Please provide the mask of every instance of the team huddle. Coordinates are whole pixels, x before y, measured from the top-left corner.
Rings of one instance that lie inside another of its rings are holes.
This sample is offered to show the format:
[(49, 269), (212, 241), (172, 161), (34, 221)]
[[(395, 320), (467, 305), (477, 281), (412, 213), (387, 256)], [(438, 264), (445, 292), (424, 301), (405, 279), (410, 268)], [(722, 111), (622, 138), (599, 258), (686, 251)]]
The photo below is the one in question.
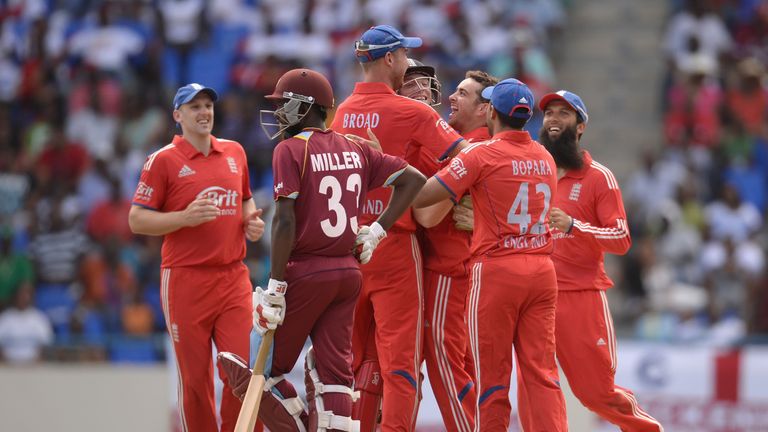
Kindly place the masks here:
[[(307, 69), (290, 70), (280, 78), (270, 98), (277, 109), (262, 113), (261, 124), (269, 137), (282, 139), (273, 152), (275, 210), (271, 232), (270, 279), (266, 289), (251, 289), (244, 263), (245, 240), (258, 241), (265, 228), (250, 193), (245, 155), (239, 144), (211, 136), (215, 90), (194, 83), (180, 88), (174, 100), (174, 117), (183, 132), (172, 143), (147, 158), (129, 217), (134, 233), (164, 235), (161, 298), (179, 369), (179, 403), (184, 431), (217, 431), (212, 382), (211, 341), (217, 345), (219, 371), (226, 385), (221, 410), (221, 431), (233, 431), (241, 401), (248, 389), (254, 357), (267, 331), (275, 339), (264, 370), (266, 379), (256, 428), (280, 431), (410, 431), (416, 428), (424, 363), (447, 431), (507, 431), (510, 420), (509, 388), (515, 359), (520, 426), (523, 431), (566, 431), (568, 426), (557, 361), (576, 396), (587, 408), (626, 431), (663, 431), (662, 426), (639, 406), (632, 392), (614, 384), (616, 361), (615, 335), (604, 291), (613, 285), (603, 269), (603, 253), (625, 254), (631, 243), (619, 186), (610, 170), (597, 162), (579, 144), (588, 122), (586, 106), (578, 95), (563, 90), (543, 96), (537, 106), (545, 113), (538, 143), (523, 129), (533, 114), (536, 99), (525, 83), (513, 78), (500, 80), (482, 71), (469, 71), (450, 96), (451, 112), (446, 122), (435, 110), (442, 90), (434, 68), (407, 57), (407, 49), (421, 46), (420, 38), (406, 37), (389, 25), (370, 27), (354, 45), (364, 78), (345, 101), (336, 106), (331, 85), (321, 73)], [(308, 337), (313, 344), (304, 361), (306, 404), (284, 375), (292, 370)], [(329, 128), (325, 124), (332, 109), (336, 110)]]

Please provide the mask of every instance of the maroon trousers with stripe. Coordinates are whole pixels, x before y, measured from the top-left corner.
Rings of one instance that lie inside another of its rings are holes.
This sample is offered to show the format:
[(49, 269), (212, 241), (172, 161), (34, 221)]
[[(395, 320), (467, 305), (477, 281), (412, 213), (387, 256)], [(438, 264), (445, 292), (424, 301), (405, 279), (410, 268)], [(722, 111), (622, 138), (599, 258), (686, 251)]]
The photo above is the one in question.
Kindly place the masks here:
[(453, 277), (430, 271), (425, 269), (425, 319), (424, 358), (431, 386), (443, 419), (445, 429), (450, 432), (471, 432), (474, 425), (475, 392), (472, 375), (471, 359), (467, 358), (468, 348), (467, 329), (465, 319), (465, 306), (469, 284), (468, 276)]
[[(217, 350), (233, 352), (248, 361), (252, 318), (252, 289), (247, 268), (243, 263), (237, 262), (227, 266), (209, 267), (185, 267), (163, 268), (161, 272), (161, 299), (168, 331), (171, 337), (179, 374), (178, 397), (182, 430), (186, 432), (209, 432), (218, 430), (215, 408), (213, 374), (212, 341), (216, 344)], [(218, 373), (225, 384), (221, 404), (222, 432), (233, 431), (242, 404), (233, 395), (222, 370)]]
[(467, 303), (467, 320), (470, 344), (474, 362), (476, 390), (475, 431), (499, 432), (508, 430), (511, 408), (509, 397), (513, 346), (517, 357), (519, 370), (532, 408), (529, 427), (524, 431), (550, 432), (567, 431), (565, 403), (560, 387), (555, 357), (555, 309), (557, 297), (557, 287), (554, 266), (548, 255), (521, 254), (496, 258), (482, 258), (471, 266), (470, 291)]
[[(636, 399), (632, 392), (615, 384), (614, 379), (617, 364), (616, 355), (616, 342), (611, 315), (604, 290), (561, 290), (558, 295), (556, 327), (557, 358), (573, 392), (583, 405), (601, 417), (620, 427), (624, 432), (660, 432), (664, 430), (660, 423), (640, 408)], [(530, 430), (531, 418), (539, 407), (527, 398), (523, 388), (519, 387), (520, 420), (524, 430)]]
[[(409, 431), (414, 430), (419, 403), (420, 380), (419, 373), (422, 360), (421, 350), (423, 341), (423, 301), (421, 255), (418, 242), (414, 234), (392, 230), (376, 249), (370, 262), (361, 266), (363, 277), (363, 286), (356, 306), (352, 338), (353, 368), (356, 374), (362, 363), (367, 360), (378, 360), (383, 378), (382, 431)], [(361, 431), (373, 430), (376, 426), (361, 424)], [(373, 337), (376, 349), (374, 353), (369, 344)]]

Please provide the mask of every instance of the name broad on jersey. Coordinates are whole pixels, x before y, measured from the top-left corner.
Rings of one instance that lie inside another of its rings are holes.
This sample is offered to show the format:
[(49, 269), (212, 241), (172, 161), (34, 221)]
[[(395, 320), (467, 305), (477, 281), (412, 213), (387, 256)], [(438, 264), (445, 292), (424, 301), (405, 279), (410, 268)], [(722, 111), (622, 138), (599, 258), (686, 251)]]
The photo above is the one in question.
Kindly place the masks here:
[(356, 152), (346, 152), (336, 153), (328, 153), (310, 154), (313, 172), (334, 171), (338, 171), (340, 170), (362, 168), (360, 157)]
[(378, 113), (374, 112), (375, 113), (345, 113), (343, 117), (343, 128), (355, 128), (362, 129), (369, 128), (374, 129), (379, 125), (380, 117)]

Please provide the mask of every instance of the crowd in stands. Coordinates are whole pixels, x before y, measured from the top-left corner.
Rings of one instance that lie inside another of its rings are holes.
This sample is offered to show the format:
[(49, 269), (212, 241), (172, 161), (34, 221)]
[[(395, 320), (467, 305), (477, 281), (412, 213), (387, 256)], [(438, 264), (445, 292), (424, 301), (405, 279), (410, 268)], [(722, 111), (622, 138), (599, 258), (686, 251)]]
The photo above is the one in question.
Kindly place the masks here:
[[(436, 67), (444, 89), (453, 89), (468, 69), (484, 69), (498, 76), (519, 76), (539, 94), (552, 90), (555, 83), (551, 53), (564, 22), (568, 0), (148, 0), (10, 0), (0, 4), (0, 354), (0, 361), (65, 360), (154, 361), (162, 358), (164, 326), (159, 296), (160, 238), (132, 235), (127, 225), (127, 212), (145, 157), (166, 144), (176, 132), (171, 115), (173, 94), (180, 85), (196, 81), (215, 88), (222, 97), (216, 106), (215, 135), (239, 141), (246, 150), (257, 205), (269, 208), (271, 201), (271, 154), (274, 144), (262, 133), (258, 120), (258, 110), (271, 107), (264, 98), (282, 73), (299, 65), (322, 71), (333, 82), (338, 102), (348, 95), (361, 75), (353, 54), (353, 40), (372, 24), (389, 23), (425, 39), (425, 45), (412, 55)], [(268, 238), (257, 244), (249, 244), (246, 261), (255, 284), (266, 281)]]
[[(219, 90), (214, 135), (239, 141), (246, 150), (257, 205), (269, 208), (271, 201), (271, 153), (274, 145), (260, 130), (258, 111), (271, 106), (264, 98), (284, 71), (300, 66), (315, 68), (330, 78), (340, 102), (361, 76), (352, 52), (353, 40), (374, 23), (391, 23), (426, 42), (413, 56), (435, 66), (444, 89), (453, 89), (468, 69), (483, 69), (502, 77), (514, 76), (528, 83), (537, 96), (557, 88), (553, 62), (570, 0), (145, 0), (8, 0), (0, 9), (0, 360), (24, 363), (42, 358), (60, 360), (154, 361), (162, 358), (164, 324), (159, 297), (160, 238), (131, 235), (126, 215), (145, 156), (168, 143), (177, 131), (171, 119), (171, 99), (178, 86), (197, 81)], [(667, 78), (660, 92), (664, 145), (639, 155), (641, 167), (622, 183), (634, 244), (616, 281), (626, 306), (617, 310), (617, 323), (631, 324), (639, 338), (695, 343), (731, 344), (751, 335), (768, 334), (768, 238), (764, 215), (768, 207), (768, 0), (675, 0), (662, 42), (668, 66)], [(268, 236), (259, 244), (249, 244), (246, 261), (255, 284), (264, 282), (268, 265)], [(535, 135), (540, 125), (540, 114), (527, 127)]]
[(673, 10), (663, 40), (663, 54), (667, 60), (668, 69), (662, 99), (664, 146), (642, 154), (642, 165), (624, 182), (624, 193), (635, 245), (624, 262), (625, 286), (631, 300), (627, 318), (636, 318), (636, 335), (650, 339), (726, 346), (768, 333), (768, 268), (765, 263), (768, 238), (765, 215), (768, 208), (768, 88), (766, 84), (766, 66), (768, 62), (768, 2), (759, 0), (712, 1), (691, 0), (672, 2)]

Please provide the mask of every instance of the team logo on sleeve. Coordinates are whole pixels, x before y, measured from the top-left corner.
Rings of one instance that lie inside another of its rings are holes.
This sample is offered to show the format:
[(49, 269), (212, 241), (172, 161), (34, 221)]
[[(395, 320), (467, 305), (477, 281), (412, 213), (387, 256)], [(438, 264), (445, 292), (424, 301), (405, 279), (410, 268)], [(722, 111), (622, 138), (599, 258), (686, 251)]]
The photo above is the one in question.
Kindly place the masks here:
[(442, 119), (438, 119), (436, 122), (436, 126), (442, 128), (444, 132), (448, 133), (449, 132), (452, 130), (451, 126), (449, 126), (447, 122), (446, 122)]
[(153, 192), (153, 188), (149, 186), (143, 182), (139, 182), (136, 190), (135, 199), (141, 201), (150, 201)]
[(215, 205), (220, 209), (222, 216), (232, 216), (237, 215), (237, 209), (240, 202), (239, 194), (237, 191), (225, 189), (218, 186), (213, 186), (205, 189), (198, 194), (196, 198), (207, 198), (213, 200)]
[(456, 157), (452, 159), (449, 168), (449, 172), (455, 180), (459, 180), (467, 174), (468, 172), (464, 165), (462, 160)]

